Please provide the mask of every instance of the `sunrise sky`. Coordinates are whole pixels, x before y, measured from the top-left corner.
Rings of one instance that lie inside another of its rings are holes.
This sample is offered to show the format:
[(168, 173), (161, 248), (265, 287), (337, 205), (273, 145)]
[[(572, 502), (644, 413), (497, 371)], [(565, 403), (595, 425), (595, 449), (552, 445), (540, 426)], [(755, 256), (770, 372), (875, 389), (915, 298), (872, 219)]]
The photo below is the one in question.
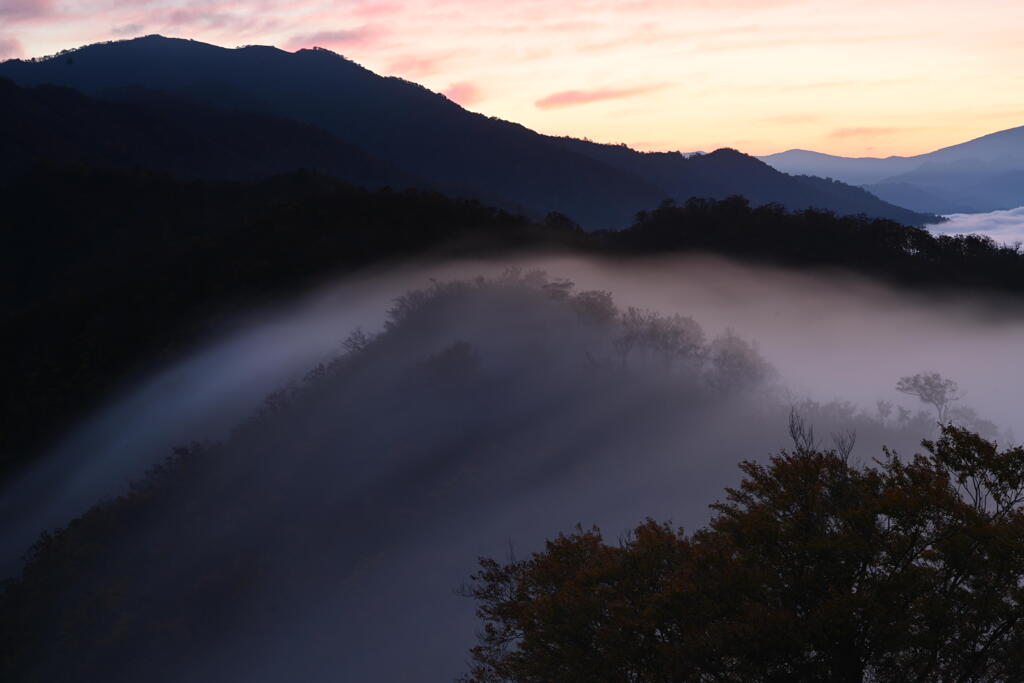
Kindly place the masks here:
[(708, 150), (728, 145), (756, 155), (798, 147), (858, 157), (919, 153), (1024, 123), (1024, 3), (1020, 0), (830, 0), (561, 0), (418, 0), (407, 2), (353, 0), (0, 0), (0, 58), (39, 56), (89, 43), (155, 33), (224, 45), (271, 44), (289, 50), (317, 45), (335, 50), (381, 74), (402, 76), (444, 93), (469, 109), (522, 123), (541, 132), (625, 143), (644, 150)]

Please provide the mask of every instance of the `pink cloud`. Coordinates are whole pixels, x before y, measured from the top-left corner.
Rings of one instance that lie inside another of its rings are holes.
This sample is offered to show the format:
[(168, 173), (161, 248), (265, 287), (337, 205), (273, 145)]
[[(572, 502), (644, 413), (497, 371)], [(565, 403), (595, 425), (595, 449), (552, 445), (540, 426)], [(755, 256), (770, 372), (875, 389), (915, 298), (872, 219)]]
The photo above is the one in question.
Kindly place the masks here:
[(399, 58), (391, 63), (387, 69), (387, 73), (392, 74), (398, 74), (408, 77), (420, 77), (432, 74), (437, 72), (441, 63), (446, 58), (430, 56), (425, 57), (417, 56), (405, 56)]
[(555, 93), (547, 96), (535, 102), (535, 106), (541, 109), (550, 109), (581, 105), (601, 101), (627, 98), (653, 91), (662, 86), (647, 86), (627, 89), (601, 89), (584, 91), (578, 90), (572, 90)]
[(173, 27), (191, 27), (200, 26), (213, 29), (229, 29), (240, 30), (253, 25), (257, 20), (256, 16), (224, 11), (226, 8), (213, 7), (191, 7), (175, 9), (166, 14), (162, 18), (165, 25)]
[(23, 55), (23, 51), (22, 46), (18, 40), (13, 38), (6, 38), (0, 37), (0, 59), (10, 59), (19, 57)]
[(307, 34), (293, 36), (284, 45), (285, 49), (294, 50), (316, 46), (323, 47), (350, 46), (355, 45), (366, 45), (376, 39), (379, 33), (368, 27), (364, 26), (358, 28), (323, 31)]
[(447, 98), (464, 107), (472, 105), (482, 99), (482, 94), (479, 89), (475, 84), (468, 82), (453, 83), (443, 93)]
[(3, 0), (0, 4), (0, 17), (7, 19), (15, 19), (30, 18), (44, 15), (51, 12), (54, 4), (54, 0)]
[[(687, 4), (691, 7), (700, 7), (726, 11), (742, 9), (751, 10), (758, 10), (804, 4), (808, 4), (808, 0), (692, 0)], [(644, 9), (650, 11), (658, 9), (677, 9), (680, 4), (678, 0), (647, 0), (634, 3), (634, 9)]]
[(926, 32), (910, 33), (877, 33), (849, 35), (836, 35), (833, 31), (803, 30), (790, 34), (744, 40), (723, 40), (712, 39), (696, 43), (692, 50), (699, 53), (756, 50), (824, 45), (833, 46), (842, 44), (853, 45), (898, 41), (902, 41), (931, 36)]
[(400, 14), (404, 9), (399, 3), (385, 2), (371, 2), (355, 6), (350, 12), (351, 15), (363, 18), (374, 18), (391, 16)]

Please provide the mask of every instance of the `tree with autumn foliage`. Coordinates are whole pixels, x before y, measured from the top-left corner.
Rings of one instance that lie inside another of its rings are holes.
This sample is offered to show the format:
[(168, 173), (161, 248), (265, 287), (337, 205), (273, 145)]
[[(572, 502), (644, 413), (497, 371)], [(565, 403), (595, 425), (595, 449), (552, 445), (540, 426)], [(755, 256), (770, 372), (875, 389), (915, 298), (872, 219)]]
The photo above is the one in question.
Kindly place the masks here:
[(889, 451), (868, 466), (851, 464), (848, 453), (818, 449), (806, 442), (763, 463), (742, 463), (743, 481), (716, 504), (710, 525), (692, 534), (649, 520), (616, 544), (607, 543), (597, 528), (561, 535), (528, 559), (503, 563), (485, 558), (464, 592), (476, 599), (483, 626), (466, 681), (1000, 681), (1024, 679), (1024, 448), (1002, 450), (972, 432), (945, 425), (938, 440), (922, 442), (926, 453), (904, 461)]

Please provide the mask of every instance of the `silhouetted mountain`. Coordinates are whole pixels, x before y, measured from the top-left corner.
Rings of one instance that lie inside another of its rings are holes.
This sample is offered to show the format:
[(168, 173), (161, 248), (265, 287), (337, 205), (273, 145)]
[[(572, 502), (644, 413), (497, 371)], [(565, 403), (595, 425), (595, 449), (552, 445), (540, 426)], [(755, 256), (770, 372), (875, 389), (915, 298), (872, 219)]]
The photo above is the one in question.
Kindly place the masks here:
[(786, 173), (806, 173), (833, 178), (860, 185), (885, 200), (918, 211), (938, 213), (977, 212), (1014, 208), (1024, 203), (1024, 127), (1016, 127), (925, 154), (908, 157), (870, 158), (848, 158), (801, 150), (794, 150), (762, 157), (763, 161)]
[(862, 185), (876, 182), (896, 174), (909, 171), (920, 164), (911, 157), (872, 158), (868, 157), (854, 158), (832, 155), (801, 149), (793, 149), (784, 152), (758, 157), (779, 171), (786, 173), (807, 174), (836, 179), (856, 185)]
[[(679, 434), (709, 428), (714, 406), (737, 418), (737, 404), (770, 373), (766, 362), (735, 334), (708, 340), (695, 321), (643, 313), (621, 320), (606, 291), (572, 296), (568, 287), (549, 286), (532, 272), (527, 280), (515, 274), (499, 279), (443, 283), (396, 300), (382, 335), (353, 338), (352, 351), (315, 367), (301, 384), (281, 391), (233, 433), (229, 445), (189, 451), (132, 486), (128, 495), (106, 503), (32, 548), (21, 579), (0, 583), (0, 679), (7, 681), (115, 682), (450, 681), (460, 666), (465, 635), (473, 633), (450, 589), (461, 575), (437, 566), (442, 554), (410, 562), (409, 549), (429, 537), (461, 539), (490, 524), (499, 501), (525, 527), (523, 508), (536, 504), (541, 487), (564, 499), (573, 482), (592, 482), (597, 469), (601, 490), (577, 483), (593, 500), (634, 498), (636, 459), (620, 456), (640, 442), (645, 456), (656, 448), (659, 463), (674, 463), (680, 450)], [(637, 336), (628, 364), (612, 356), (603, 372), (580, 360)], [(325, 638), (309, 639), (293, 620), (314, 611)], [(408, 574), (409, 599), (398, 600), (388, 564)], [(422, 639), (424, 626), (443, 635), (444, 650)], [(400, 657), (380, 657), (398, 642), (410, 644)], [(659, 406), (638, 408), (638, 397), (653, 397)], [(744, 420), (744, 435), (762, 428)], [(571, 482), (556, 492), (551, 483)]]
[[(1024, 155), (1016, 163), (1007, 159), (989, 162), (970, 159), (958, 161), (928, 162), (913, 171), (888, 178), (879, 183), (865, 186), (868, 190), (904, 200), (904, 193), (893, 193), (890, 188), (894, 185), (906, 186), (941, 198), (941, 204), (930, 204), (944, 213), (977, 212), (1011, 209), (1024, 205)], [(914, 201), (914, 205), (921, 207), (929, 206), (926, 202)]]
[[(5, 391), (0, 396), (0, 474), (61, 435), (81, 411), (106, 398), (129, 374), (153, 367), (201, 337), (220, 316), (246, 310), (355, 267), (416, 254), (461, 239), (508, 246), (506, 238), (540, 244), (520, 218), (472, 202), (452, 200), (434, 192), (359, 189), (319, 174), (302, 172), (255, 183), (188, 181), (149, 172), (78, 169), (40, 169), (0, 185), (0, 269), (7, 284), (0, 292), (0, 328), (18, 332), (0, 336)], [(573, 226), (553, 221), (553, 233), (572, 235)]]
[(779, 205), (752, 207), (744, 197), (733, 197), (718, 201), (691, 199), (681, 205), (664, 205), (653, 211), (640, 213), (635, 224), (626, 230), (601, 232), (592, 235), (608, 252), (660, 254), (684, 251), (709, 252), (793, 267), (831, 267), (866, 274), (892, 282), (927, 288), (991, 289), (1024, 293), (1024, 256), (1015, 247), (997, 244), (990, 238), (977, 235), (934, 235), (927, 229), (902, 225), (883, 219), (872, 219), (862, 216), (840, 216), (816, 210), (789, 212)]
[(199, 340), (222, 315), (263, 304), (350, 269), (453, 248), (477, 255), (514, 248), (571, 249), (608, 256), (678, 252), (707, 252), (792, 266), (837, 267), (917, 286), (962, 286), (1024, 291), (1022, 255), (981, 238), (934, 237), (926, 231), (885, 220), (815, 211), (788, 213), (778, 204), (753, 209), (745, 199), (695, 200), (641, 212), (631, 229), (585, 233), (564, 216), (552, 214), (540, 225), (472, 202), (451, 200), (433, 192), (360, 189), (308, 171), (252, 183), (178, 179), (162, 173), (80, 168), (41, 169), (0, 184), (0, 269), (9, 285), (0, 292), (0, 326), (18, 333), (0, 336), (5, 391), (0, 402), (5, 428), (0, 431), (0, 474), (59, 436), (80, 412), (110, 396), (130, 374), (150, 368)]
[(303, 168), (319, 170), (342, 180), (367, 187), (419, 185), (411, 176), (316, 128), (279, 117), (215, 109), (185, 96), (130, 87), (107, 93), (118, 101), (91, 98), (69, 88), (50, 86), (23, 88), (0, 78), (0, 129), (5, 130), (0, 157), (0, 177), (12, 177), (39, 164), (80, 164), (111, 168), (142, 168), (170, 172), (183, 177), (240, 180), (255, 180)]
[(920, 224), (934, 218), (905, 210), (898, 205), (888, 204), (865, 190), (822, 178), (807, 176), (791, 176), (780, 172), (756, 158), (732, 149), (721, 149), (711, 153), (686, 156), (679, 153), (640, 153), (625, 146), (604, 145), (568, 138), (555, 138), (568, 148), (629, 171), (648, 181), (666, 189), (667, 196), (677, 198), (693, 196), (720, 199), (735, 195), (745, 196), (754, 206), (775, 203), (793, 211), (811, 208), (823, 208), (842, 214), (863, 214), (891, 219), (904, 224)]
[(887, 180), (882, 182), (873, 184), (867, 186), (873, 194), (887, 201), (916, 210), (926, 207), (933, 212), (942, 214), (961, 213), (970, 213), (972, 207), (924, 189), (912, 183)]
[(0, 66), (0, 73), (22, 84), (59, 83), (93, 95), (133, 85), (188, 94), (211, 105), (283, 116), (322, 128), (378, 157), (456, 193), (481, 195), (493, 202), (499, 197), (537, 211), (558, 210), (601, 227), (622, 227), (638, 209), (658, 203), (665, 197), (663, 192), (630, 175), (578, 155), (556, 152), (542, 137), (518, 125), (469, 113), (444, 97), (398, 78), (383, 78), (329, 51), (304, 49), (292, 54), (272, 47), (249, 47), (231, 50), (195, 42), (154, 37), (86, 47), (47, 61), (33, 62), (9, 61)]
[(447, 99), (407, 80), (381, 77), (329, 51), (316, 49), (289, 53), (275, 48), (253, 46), (231, 50), (186, 40), (152, 37), (90, 46), (38, 61), (11, 60), (0, 65), (0, 74), (24, 85), (54, 83), (99, 96), (130, 86), (184, 93), (214, 106), (294, 119), (323, 129), (449, 193), (474, 196), (494, 204), (524, 208), (539, 216), (551, 210), (564, 213), (592, 228), (620, 228), (629, 223), (635, 212), (669, 198), (681, 201), (697, 195), (721, 197), (740, 193), (759, 203), (779, 202), (792, 209), (815, 207), (842, 212), (862, 212), (913, 224), (929, 220), (838, 185), (823, 193), (802, 180), (775, 173), (752, 158), (729, 152), (690, 162), (679, 154), (645, 155), (626, 148), (542, 136), (519, 125), (469, 112)]

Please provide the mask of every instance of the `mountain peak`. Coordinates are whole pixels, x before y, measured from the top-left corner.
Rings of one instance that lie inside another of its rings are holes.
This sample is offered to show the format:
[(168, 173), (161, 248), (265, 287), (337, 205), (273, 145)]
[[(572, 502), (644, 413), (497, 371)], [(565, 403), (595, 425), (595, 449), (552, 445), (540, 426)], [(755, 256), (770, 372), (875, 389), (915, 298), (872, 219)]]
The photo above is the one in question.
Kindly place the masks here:
[(0, 74), (24, 86), (46, 83), (66, 86), (100, 98), (132, 86), (182, 95), (221, 110), (265, 114), (314, 126), (344, 141), (352, 141), (378, 159), (415, 177), (429, 178), (436, 189), (481, 200), (505, 208), (542, 215), (553, 210), (592, 228), (624, 227), (639, 210), (658, 205), (662, 200), (745, 195), (754, 203), (779, 202), (794, 210), (818, 205), (840, 212), (880, 215), (907, 222), (920, 222), (920, 217), (879, 202), (866, 204), (860, 191), (839, 200), (833, 187), (828, 194), (775, 172), (751, 156), (727, 147), (699, 157), (665, 154), (644, 155), (624, 147), (594, 145), (580, 141), (555, 141), (517, 124), (470, 113), (444, 97), (403, 79), (382, 77), (327, 49), (304, 49), (291, 53), (274, 47), (254, 46), (231, 49), (185, 39), (151, 35), (123, 41), (88, 46), (54, 59), (31, 62), (10, 62), (0, 65)]
[(844, 157), (803, 150), (792, 150), (760, 158), (775, 168), (786, 173), (824, 176), (863, 186), (884, 200), (919, 211), (938, 214), (983, 212), (1012, 208), (1024, 204), (1024, 188), (1019, 181), (1024, 170), (1024, 125), (995, 132), (931, 152), (909, 157), (892, 156), (885, 158), (861, 157)]
[(341, 59), (345, 61), (350, 61), (348, 58), (341, 54), (324, 47), (315, 46), (310, 48), (301, 48), (292, 53), (298, 55)]
[(754, 158), (734, 148), (728, 147), (724, 147), (715, 150), (710, 153), (702, 156), (708, 157), (724, 159)]

